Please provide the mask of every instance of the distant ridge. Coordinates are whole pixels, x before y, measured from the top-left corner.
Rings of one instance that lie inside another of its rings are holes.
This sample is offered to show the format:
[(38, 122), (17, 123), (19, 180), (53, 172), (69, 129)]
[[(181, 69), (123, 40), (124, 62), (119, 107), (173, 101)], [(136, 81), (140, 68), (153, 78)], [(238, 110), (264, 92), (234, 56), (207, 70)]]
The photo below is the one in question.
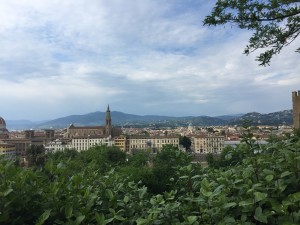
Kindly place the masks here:
[[(252, 125), (290, 125), (293, 123), (292, 114), (292, 110), (286, 110), (282, 111), (265, 114), (262, 114), (255, 112), (245, 114), (225, 115), (213, 117), (205, 116), (197, 116), (177, 117), (153, 115), (143, 115), (145, 116), (124, 113), (117, 111), (111, 112), (113, 126), (134, 127), (152, 127), (156, 128), (165, 127), (188, 126), (190, 123), (194, 126), (207, 126), (230, 125), (241, 125), (244, 120), (250, 120)], [(72, 115), (51, 120), (44, 122), (33, 122), (25, 120), (19, 121), (15, 121), (11, 120), (7, 121), (7, 127), (9, 130), (32, 129), (66, 128), (71, 124), (79, 126), (89, 126), (104, 125), (106, 113), (98, 111), (82, 115)]]
[(285, 110), (266, 114), (262, 114), (255, 112), (248, 113), (240, 117), (231, 120), (229, 124), (236, 124), (240, 125), (243, 121), (248, 120), (251, 124), (252, 125), (271, 125), (275, 126), (280, 125), (292, 125), (293, 123), (293, 111), (291, 110)]

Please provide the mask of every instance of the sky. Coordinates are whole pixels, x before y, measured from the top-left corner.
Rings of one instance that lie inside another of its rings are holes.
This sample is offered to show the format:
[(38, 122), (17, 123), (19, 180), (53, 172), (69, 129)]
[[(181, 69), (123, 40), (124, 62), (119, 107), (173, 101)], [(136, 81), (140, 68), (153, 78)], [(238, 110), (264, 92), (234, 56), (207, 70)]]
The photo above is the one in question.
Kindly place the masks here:
[(259, 66), (255, 59), (259, 52), (255, 52), (249, 56), (244, 55), (243, 51), (251, 35), (249, 31), (240, 30), (233, 26), (204, 27), (202, 22), (211, 11), (215, 1), (197, 0), (71, 0), (0, 0), (0, 116), (10, 120), (27, 119), (35, 121), (53, 119), (70, 115), (80, 115), (97, 111), (106, 111), (108, 103), (111, 110), (140, 115), (197, 116), (203, 115), (212, 116), (253, 112), (268, 113), (292, 108), (291, 92), (300, 90), (300, 71), (299, 54), (294, 52), (300, 44), (300, 38), (283, 50), (281, 54), (273, 58), (269, 67)]

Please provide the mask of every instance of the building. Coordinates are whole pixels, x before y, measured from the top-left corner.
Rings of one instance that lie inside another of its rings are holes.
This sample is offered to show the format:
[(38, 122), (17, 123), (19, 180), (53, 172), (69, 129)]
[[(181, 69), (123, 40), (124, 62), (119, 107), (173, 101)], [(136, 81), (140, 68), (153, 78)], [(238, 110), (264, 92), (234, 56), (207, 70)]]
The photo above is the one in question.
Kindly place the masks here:
[(128, 151), (131, 152), (135, 151), (136, 150), (146, 150), (150, 149), (154, 153), (161, 150), (163, 146), (168, 144), (177, 147), (179, 147), (179, 137), (177, 136), (157, 136), (151, 137), (137, 136), (135, 137), (129, 137), (128, 140)]
[(47, 151), (58, 151), (66, 149), (74, 149), (78, 151), (88, 150), (90, 148), (94, 146), (99, 145), (114, 146), (114, 138), (122, 133), (121, 129), (112, 127), (112, 123), (110, 110), (108, 105), (107, 109), (105, 121), (105, 126), (83, 126), (77, 127), (72, 124), (68, 127), (63, 139), (56, 139), (44, 145)]
[(129, 152), (129, 148), (128, 139), (127, 140), (126, 136), (122, 135), (121, 136), (115, 137), (114, 140), (114, 145), (117, 147), (121, 150), (125, 152)]
[(6, 124), (5, 120), (1, 117), (0, 118), (0, 139), (7, 139), (9, 137), (9, 133), (7, 129), (6, 128)]
[(191, 149), (196, 153), (201, 153), (205, 154), (210, 153), (220, 153), (224, 148), (224, 137), (222, 136), (214, 136), (198, 135), (200, 136), (195, 136), (191, 137), (191, 143), (192, 141)]
[(114, 144), (114, 143), (110, 136), (91, 136), (89, 137), (76, 137), (72, 138), (71, 143), (71, 147), (72, 149), (76, 149), (78, 151), (87, 150), (92, 147), (97, 145), (102, 146), (100, 145), (113, 146)]
[(1, 117), (0, 118), (0, 139), (2, 143), (2, 150), (8, 152), (15, 152), (12, 154), (14, 154), (21, 157), (25, 157), (26, 150), (32, 145), (43, 145), (48, 142), (49, 142), (54, 139), (54, 130), (47, 129), (38, 132), (33, 130), (25, 130), (21, 138), (9, 138), (9, 132), (6, 128), (6, 124), (5, 120)]
[(24, 158), (25, 156), (26, 150), (31, 146), (32, 142), (30, 139), (20, 138), (17, 138), (13, 139), (8, 139), (2, 140), (6, 143), (15, 145), (16, 151), (16, 155)]
[(32, 144), (37, 145), (42, 145), (51, 140), (54, 138), (54, 130), (45, 130), (40, 132), (39, 135), (35, 135), (35, 131), (33, 130), (28, 130), (23, 133), (23, 137), (21, 138), (9, 138), (9, 132), (6, 128), (6, 124), (5, 120), (1, 117), (0, 118), (0, 137), (2, 144), (2, 152), (6, 151), (7, 152), (5, 153), (10, 152), (16, 155), (21, 157), (25, 157), (26, 148), (27, 150)]
[(118, 128), (112, 127), (111, 115), (110, 110), (108, 105), (106, 113), (106, 122), (105, 126), (84, 126), (76, 127), (75, 125), (71, 124), (67, 129), (67, 131), (64, 136), (66, 138), (84, 137), (93, 136), (109, 136), (114, 137), (120, 135), (122, 132), (120, 128)]
[(6, 157), (13, 158), (16, 156), (16, 146), (14, 144), (10, 144), (2, 142), (0, 142), (0, 156), (3, 155)]
[(31, 145), (36, 145), (40, 146), (52, 141), (55, 139), (54, 134), (54, 130), (47, 129), (47, 130), (36, 131), (34, 130), (25, 130), (22, 138), (11, 138), (2, 140), (6, 143), (13, 144), (16, 146), (16, 155), (21, 157), (25, 157), (26, 151)]
[(293, 120), (294, 128), (296, 129), (300, 129), (300, 90), (297, 92), (292, 92), (293, 111)]
[(71, 141), (70, 139), (56, 139), (52, 141), (47, 143), (44, 145), (46, 152), (51, 152), (62, 151), (66, 149), (70, 149), (72, 148)]
[(62, 151), (66, 149), (74, 149), (78, 151), (82, 151), (87, 150), (92, 147), (95, 146), (99, 145), (99, 146), (103, 145), (110, 146), (114, 145), (114, 143), (110, 136), (90, 136), (88, 137), (75, 137), (71, 139), (57, 139), (50, 142), (44, 145), (47, 152), (51, 152)]

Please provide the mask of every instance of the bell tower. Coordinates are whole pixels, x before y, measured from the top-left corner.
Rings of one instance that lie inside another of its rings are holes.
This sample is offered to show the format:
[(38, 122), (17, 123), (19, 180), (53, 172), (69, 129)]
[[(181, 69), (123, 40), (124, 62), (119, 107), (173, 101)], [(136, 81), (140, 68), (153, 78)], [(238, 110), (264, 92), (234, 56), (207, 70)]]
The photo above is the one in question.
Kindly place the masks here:
[(293, 109), (293, 118), (294, 128), (296, 129), (300, 129), (300, 90), (297, 92), (292, 92)]
[(108, 105), (106, 113), (106, 129), (105, 131), (107, 136), (111, 135), (112, 128), (111, 123), (111, 117), (109, 105)]

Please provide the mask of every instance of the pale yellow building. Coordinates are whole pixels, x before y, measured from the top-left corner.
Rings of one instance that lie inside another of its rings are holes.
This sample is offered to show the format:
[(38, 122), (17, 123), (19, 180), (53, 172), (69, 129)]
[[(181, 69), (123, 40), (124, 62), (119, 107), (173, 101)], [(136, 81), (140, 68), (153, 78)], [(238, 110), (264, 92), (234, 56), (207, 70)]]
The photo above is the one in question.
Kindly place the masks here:
[(15, 157), (16, 155), (16, 146), (13, 144), (11, 144), (0, 142), (0, 155), (5, 155), (7, 158), (7, 156), (10, 157)]
[(191, 149), (196, 153), (201, 153), (205, 154), (210, 153), (219, 153), (223, 150), (224, 146), (224, 137), (222, 136), (212, 136), (198, 135), (200, 136), (195, 136), (191, 137), (191, 143), (192, 141)]
[(115, 137), (114, 140), (114, 145), (120, 149), (121, 150), (125, 152), (129, 152), (128, 143), (127, 145), (128, 141), (126, 137), (127, 136), (121, 135), (121, 136)]
[(177, 136), (161, 136), (149, 137), (137, 136), (135, 137), (129, 137), (128, 142), (128, 151), (131, 152), (135, 150), (147, 150), (149, 149), (153, 151), (154, 153), (161, 150), (163, 146), (168, 144), (177, 147), (179, 147), (179, 137)]

